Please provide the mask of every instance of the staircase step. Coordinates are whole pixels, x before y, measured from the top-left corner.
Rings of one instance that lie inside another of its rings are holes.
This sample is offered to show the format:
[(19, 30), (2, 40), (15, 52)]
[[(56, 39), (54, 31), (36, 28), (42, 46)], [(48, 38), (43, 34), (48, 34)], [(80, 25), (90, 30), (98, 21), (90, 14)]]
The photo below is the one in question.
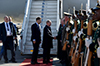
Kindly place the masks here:
[[(57, 6), (44, 6), (44, 8), (57, 8)], [(32, 6), (31, 8), (33, 9), (38, 8), (42, 8), (42, 6)]]
[[(32, 41), (28, 38), (26, 39), (27, 41), (25, 45), (33, 46)], [(57, 41), (55, 40), (53, 40), (53, 45), (56, 46)], [(42, 41), (43, 41), (43, 40), (42, 39)]]
[[(27, 48), (23, 54), (32, 54), (32, 52), (29, 52), (32, 50), (27, 50)], [(50, 54), (55, 54), (56, 56), (57, 52), (55, 50), (55, 49), (51, 51)], [(38, 54), (42, 54), (44, 53), (39, 51)]]
[[(35, 24), (36, 20), (37, 19), (29, 19), (30, 22), (34, 22)], [(49, 19), (54, 22), (58, 20), (56, 19)]]
[[(43, 15), (39, 12), (40, 13), (36, 12), (37, 13), (32, 12), (31, 11), (30, 15)], [(57, 15), (57, 13), (53, 13), (47, 12), (49, 13), (44, 13), (44, 15), (47, 15), (52, 14)]]
[[(47, 20), (51, 20), (52, 24), (55, 22), (56, 24), (57, 19), (55, 18), (50, 18), (45, 17), (41, 18), (43, 19), (42, 23), (46, 23)], [(36, 22), (36, 18), (29, 18), (29, 23), (35, 23)]]
[(41, 5), (48, 6), (57, 6), (57, 3), (44, 3), (38, 2), (36, 3), (32, 3), (32, 6), (43, 6)]
[[(51, 30), (56, 30), (56, 27), (52, 27), (51, 25)], [(28, 29), (31, 29), (31, 26), (28, 26)]]
[[(28, 50), (26, 51), (31, 52), (32, 49), (34, 52), (33, 45), (31, 46), (28, 45), (24, 47), (27, 48), (24, 50)], [(55, 46), (52, 47), (55, 49), (51, 49), (51, 53), (52, 51), (53, 53), (57, 51), (57, 47)], [(42, 52), (43, 54), (43, 50), (42, 45), (39, 49), (39, 53)]]
[[(50, 18), (48, 19), (53, 18), (57, 19), (57, 17), (55, 16), (45, 16), (42, 18)], [(39, 16), (30, 16), (30, 19), (34, 19), (38, 17)]]
[[(27, 33), (28, 32), (30, 34), (31, 33), (31, 29), (28, 29)], [(56, 31), (56, 30), (51, 32), (54, 34), (58, 33)], [(27, 35), (28, 36), (32, 37), (31, 36), (31, 35)], [(43, 33), (43, 31), (40, 32)]]
[[(56, 26), (56, 22), (52, 22), (51, 26), (55, 27)], [(29, 26), (33, 25), (34, 23), (33, 22), (29, 22)], [(44, 27), (46, 24), (46, 22), (42, 23), (41, 23)]]
[[(50, 14), (46, 15), (43, 15), (43, 17), (53, 17), (51, 16), (55, 17), (53, 16), (57, 17), (57, 15), (55, 14)], [(30, 16), (31, 17), (35, 17), (33, 16), (37, 17), (41, 17), (41, 15), (37, 14), (33, 15), (32, 13)]]
[[(31, 31), (28, 31), (30, 32), (26, 32), (29, 34), (26, 36), (31, 38), (31, 34), (32, 36)], [(56, 31), (55, 33), (54, 31), (53, 36), (57, 36), (56, 32), (57, 33)], [(41, 32), (42, 34), (41, 33), (42, 36), (40, 37), (43, 37), (43, 32)]]
[[(43, 12), (43, 14), (57, 14), (57, 12)], [(30, 14), (42, 14), (42, 12), (30, 12)]]
[[(31, 42), (31, 43), (29, 42), (28, 44), (26, 43), (25, 47), (26, 49), (31, 50), (33, 49), (33, 43)], [(56, 49), (57, 48), (57, 44), (55, 44), (53, 43), (53, 49)], [(39, 48), (40, 49), (42, 48), (42, 44), (39, 45), (40, 48)], [(56, 43), (56, 42), (55, 42)], [(30, 43), (30, 44), (29, 43)]]
[[(25, 45), (25, 49), (28, 50), (33, 50), (33, 45), (29, 46), (30, 45)], [(54, 47), (50, 50), (53, 51), (57, 50), (57, 46), (52, 46)], [(39, 48), (39, 51), (43, 51), (42, 46)]]
[[(51, 12), (56, 11), (57, 13), (57, 9), (45, 9), (42, 11), (46, 11), (49, 12), (50, 11)], [(41, 11), (43, 10), (41, 9), (31, 9), (31, 12), (35, 12), (34, 11), (36, 12)]]
[[(57, 3), (57, 1), (45, 1), (45, 3)], [(43, 3), (43, 1), (34, 1), (31, 3)]]

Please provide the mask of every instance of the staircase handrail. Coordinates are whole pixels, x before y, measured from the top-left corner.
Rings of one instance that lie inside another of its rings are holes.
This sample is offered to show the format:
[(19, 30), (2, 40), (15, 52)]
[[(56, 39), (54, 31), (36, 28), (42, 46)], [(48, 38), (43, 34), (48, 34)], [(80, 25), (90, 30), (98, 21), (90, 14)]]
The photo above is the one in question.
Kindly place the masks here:
[(22, 52), (24, 52), (24, 45), (26, 40), (26, 36), (27, 30), (26, 31), (27, 26), (25, 25), (29, 24), (26, 22), (29, 22), (29, 18), (31, 6), (32, 0), (27, 0), (27, 2), (25, 12), (23, 23), (22, 28), (22, 37), (23, 35), (22, 40)]
[(60, 0), (57, 0), (57, 31), (58, 31), (60, 23), (60, 19), (59, 14), (60, 16), (59, 11), (60, 6), (59, 8), (60, 4)]

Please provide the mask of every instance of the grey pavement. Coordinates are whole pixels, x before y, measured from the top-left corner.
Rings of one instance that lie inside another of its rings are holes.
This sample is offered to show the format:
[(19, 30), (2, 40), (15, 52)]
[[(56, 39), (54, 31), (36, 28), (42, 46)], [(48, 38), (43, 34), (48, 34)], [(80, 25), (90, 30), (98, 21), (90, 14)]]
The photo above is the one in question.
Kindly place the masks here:
[[(4, 63), (4, 59), (2, 58), (0, 62), (0, 66), (19, 66), (26, 58), (30, 59), (31, 57), (31, 55), (23, 55), (23, 57), (18, 49), (17, 50), (16, 52), (15, 50), (16, 58), (17, 63)], [(59, 60), (55, 57), (57, 56), (53, 56), (50, 58), (53, 58), (53, 65), (51, 66), (62, 66), (59, 62), (58, 64)], [(11, 53), (8, 49), (7, 54), (8, 52), (8, 58), (10, 61), (11, 57)], [(42, 58), (42, 56), (38, 56), (38, 58)], [(2, 46), (0, 43), (0, 48), (1, 50), (1, 46)]]

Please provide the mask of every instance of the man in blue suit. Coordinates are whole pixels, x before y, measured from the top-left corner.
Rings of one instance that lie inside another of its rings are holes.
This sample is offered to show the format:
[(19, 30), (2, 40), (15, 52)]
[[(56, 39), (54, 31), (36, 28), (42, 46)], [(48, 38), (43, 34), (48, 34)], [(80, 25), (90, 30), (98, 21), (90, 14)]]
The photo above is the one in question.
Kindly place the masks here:
[(32, 55), (31, 64), (38, 64), (37, 59), (38, 52), (39, 46), (39, 45), (41, 42), (41, 31), (40, 30), (41, 26), (40, 28), (41, 18), (39, 17), (36, 18), (36, 23), (35, 23), (31, 26), (32, 36), (31, 35), (31, 40), (33, 44), (34, 50)]
[(12, 57), (11, 61), (15, 63), (16, 63), (15, 59), (15, 55), (13, 43), (13, 38), (14, 36), (16, 40), (17, 35), (16, 37), (16, 31), (15, 30), (12, 22), (9, 22), (9, 17), (7, 16), (4, 17), (4, 21), (1, 25), (0, 32), (0, 43), (3, 43), (4, 51), (4, 55), (5, 63), (8, 63), (7, 52), (8, 47), (11, 51)]

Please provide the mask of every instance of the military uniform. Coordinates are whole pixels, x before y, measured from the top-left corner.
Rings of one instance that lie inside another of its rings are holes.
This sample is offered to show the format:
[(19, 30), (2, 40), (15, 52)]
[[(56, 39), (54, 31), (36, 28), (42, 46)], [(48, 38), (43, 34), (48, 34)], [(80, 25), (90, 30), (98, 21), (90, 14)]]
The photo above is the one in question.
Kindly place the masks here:
[[(71, 31), (73, 26), (70, 22), (70, 25), (68, 24), (69, 22), (68, 20), (67, 23), (65, 25), (63, 30), (62, 31), (62, 45), (63, 47), (66, 41), (67, 33), (70, 33), (69, 34), (68, 42), (69, 40), (69, 42), (66, 46), (66, 50), (64, 51), (62, 51), (62, 56), (63, 54), (62, 58), (63, 64), (65, 64), (69, 66), (70, 60), (69, 56), (69, 52), (70, 48), (68, 48), (68, 45), (71, 46), (71, 40), (72, 40), (71, 36), (72, 38)], [(67, 32), (66, 29), (69, 25), (70, 27), (71, 30), (70, 30)], [(69, 14), (65, 14), (65, 16), (68, 16), (70, 18), (71, 15)]]
[(93, 41), (93, 42), (90, 46), (90, 51), (94, 52), (93, 53), (92, 62), (92, 66), (99, 66), (99, 58), (97, 56), (97, 51), (98, 45), (97, 38), (99, 37), (100, 31), (100, 27), (94, 32)]
[[(93, 32), (93, 41), (91, 45), (89, 47), (90, 51), (94, 52), (93, 53), (92, 59), (91, 62), (92, 60), (91, 65), (94, 66), (100, 66), (100, 62), (99, 64), (100, 61), (98, 57), (97, 56), (97, 49), (99, 46), (97, 40), (98, 37), (100, 37), (100, 26), (99, 26), (96, 31), (94, 29)], [(100, 5), (98, 3), (97, 6), (95, 8), (91, 9), (93, 14), (94, 14), (96, 10), (100, 9)], [(94, 22), (92, 23), (96, 23), (98, 21), (92, 21)], [(97, 25), (95, 24), (94, 24), (94, 28), (97, 28), (95, 26)], [(100, 25), (100, 21), (99, 24)]]

